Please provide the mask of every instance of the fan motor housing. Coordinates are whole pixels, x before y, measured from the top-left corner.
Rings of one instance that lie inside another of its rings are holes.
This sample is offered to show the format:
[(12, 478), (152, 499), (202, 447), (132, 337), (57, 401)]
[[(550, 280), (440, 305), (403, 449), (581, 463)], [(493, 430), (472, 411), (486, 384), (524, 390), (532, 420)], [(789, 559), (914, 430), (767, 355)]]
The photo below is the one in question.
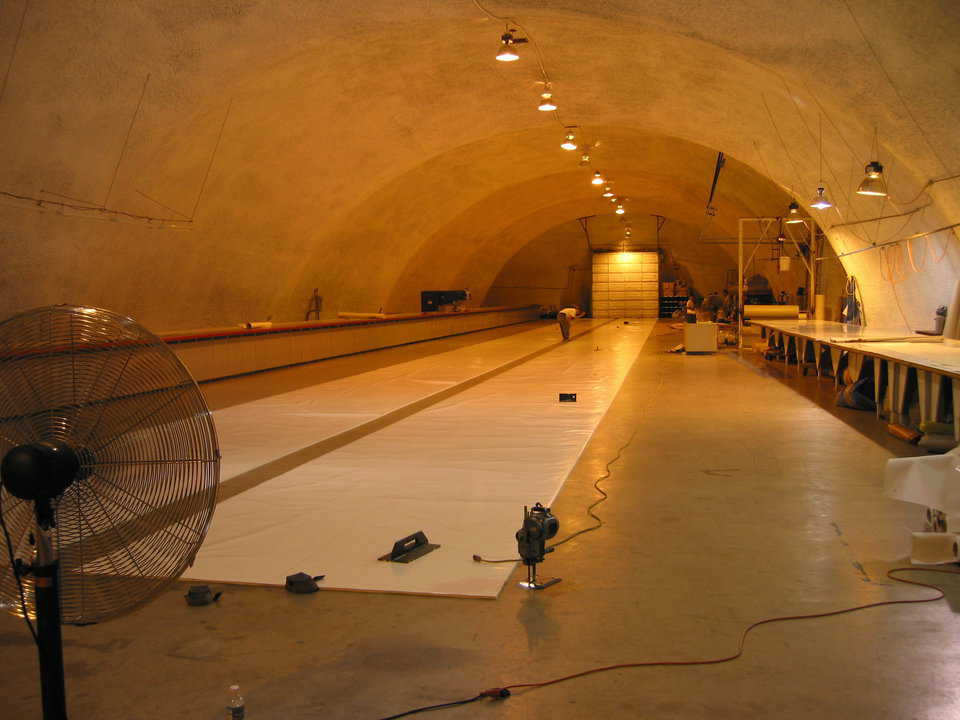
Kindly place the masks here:
[(39, 442), (16, 446), (6, 453), (0, 465), (0, 477), (4, 486), (8, 492), (18, 498), (29, 501), (55, 498), (62, 494), (76, 478), (80, 468), (79, 458), (69, 445), (46, 442)]

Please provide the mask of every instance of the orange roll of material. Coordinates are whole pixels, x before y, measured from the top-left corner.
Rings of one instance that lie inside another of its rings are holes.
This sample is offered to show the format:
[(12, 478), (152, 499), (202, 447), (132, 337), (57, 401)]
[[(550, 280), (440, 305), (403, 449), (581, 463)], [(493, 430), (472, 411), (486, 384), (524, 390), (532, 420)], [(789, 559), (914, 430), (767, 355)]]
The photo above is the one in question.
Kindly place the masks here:
[(799, 305), (752, 305), (748, 304), (744, 306), (744, 317), (748, 319), (797, 319), (799, 315)]
[(919, 432), (900, 425), (891, 423), (887, 425), (888, 431), (891, 435), (912, 444), (916, 444), (923, 435)]

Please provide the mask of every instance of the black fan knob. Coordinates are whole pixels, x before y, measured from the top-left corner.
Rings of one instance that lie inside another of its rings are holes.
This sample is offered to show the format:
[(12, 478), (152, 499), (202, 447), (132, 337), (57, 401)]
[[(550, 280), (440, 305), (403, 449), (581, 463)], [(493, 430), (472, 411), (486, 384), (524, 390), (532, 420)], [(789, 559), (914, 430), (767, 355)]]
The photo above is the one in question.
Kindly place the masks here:
[(4, 486), (9, 493), (21, 499), (30, 501), (56, 498), (76, 479), (80, 466), (77, 455), (69, 445), (44, 442), (16, 446), (6, 453), (0, 465), (0, 477)]

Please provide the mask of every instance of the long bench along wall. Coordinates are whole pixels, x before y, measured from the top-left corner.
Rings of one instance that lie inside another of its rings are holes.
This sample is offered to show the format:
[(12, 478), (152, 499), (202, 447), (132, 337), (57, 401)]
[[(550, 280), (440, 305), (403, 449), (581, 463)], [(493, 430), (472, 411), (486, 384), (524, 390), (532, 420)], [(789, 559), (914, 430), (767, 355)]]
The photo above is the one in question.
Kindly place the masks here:
[(532, 321), (540, 317), (537, 306), (483, 308), (459, 312), (400, 315), (378, 318), (290, 324), (255, 329), (225, 328), (182, 333), (161, 334), (198, 382), (228, 377), (450, 336)]

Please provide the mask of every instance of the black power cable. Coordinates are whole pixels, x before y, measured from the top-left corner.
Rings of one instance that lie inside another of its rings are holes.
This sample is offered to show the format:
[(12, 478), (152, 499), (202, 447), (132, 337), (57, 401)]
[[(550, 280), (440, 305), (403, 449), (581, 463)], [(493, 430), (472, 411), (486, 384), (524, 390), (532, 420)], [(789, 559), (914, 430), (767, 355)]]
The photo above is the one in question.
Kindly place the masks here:
[(395, 720), (395, 719), (425, 712), (469, 704), (477, 701), (485, 697), (490, 697), (496, 699), (502, 699), (510, 696), (510, 691), (505, 688), (494, 688), (496, 689), (486, 690), (471, 698), (457, 701), (417, 708), (397, 714), (382, 718), (382, 720)]
[(515, 683), (483, 691), (475, 697), (465, 700), (420, 708), (381, 719), (390, 720), (421, 712), (471, 703), (483, 697), (502, 698), (509, 697), (513, 689), (533, 690), (570, 681), (585, 676), (619, 670), (637, 668), (716, 665), (736, 661), (744, 655), (747, 637), (755, 628), (776, 623), (824, 618), (853, 613), (873, 608), (901, 605), (929, 603), (944, 599), (945, 593), (942, 588), (934, 585), (897, 577), (896, 573), (918, 571), (958, 576), (959, 572), (929, 567), (900, 567), (887, 570), (887, 577), (896, 582), (934, 590), (937, 594), (931, 597), (913, 599), (885, 600), (830, 611), (800, 615), (770, 617), (754, 622), (746, 627), (742, 632), (735, 652), (725, 656), (698, 660), (659, 660), (617, 664), (592, 668), (564, 676), (537, 682)]
[[(595, 480), (592, 487), (602, 496), (586, 508), (585, 512), (594, 520), (594, 524), (573, 533), (562, 539), (551, 544), (547, 548), (555, 548), (583, 534), (600, 529), (604, 524), (602, 519), (592, 511), (610, 496), (600, 487), (600, 483), (611, 477), (611, 466), (621, 458), (622, 454), (632, 443), (637, 432), (635, 428), (629, 439), (618, 450), (615, 456), (609, 460), (606, 464), (604, 473)], [(512, 558), (492, 560), (484, 558), (479, 555), (473, 555), (473, 561), (490, 564), (499, 563), (519, 562), (521, 558)]]
[(10, 569), (13, 574), (17, 584), (23, 617), (37, 646), (39, 647), (39, 642), (37, 633), (30, 619), (27, 607), (23, 583), (20, 574), (20, 570), (16, 562), (13, 551), (12, 543), (4, 517), (2, 503), (3, 490), (0, 487), (0, 529), (2, 529), (7, 549), (10, 562)]

